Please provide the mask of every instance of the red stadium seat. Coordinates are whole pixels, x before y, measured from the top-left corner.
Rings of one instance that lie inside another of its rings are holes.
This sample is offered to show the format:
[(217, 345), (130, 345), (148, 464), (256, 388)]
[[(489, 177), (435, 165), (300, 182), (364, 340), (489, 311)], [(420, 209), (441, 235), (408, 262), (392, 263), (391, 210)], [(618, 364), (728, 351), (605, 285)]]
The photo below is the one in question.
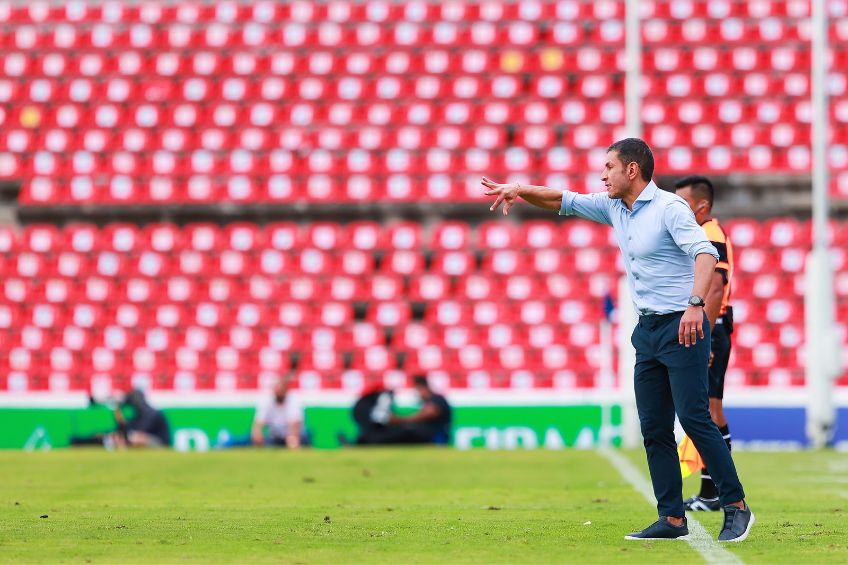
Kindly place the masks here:
[(300, 359), (298, 366), (299, 370), (313, 370), (325, 374), (340, 370), (343, 366), (341, 354), (333, 350), (320, 349), (316, 350), (308, 350), (303, 353)]
[(439, 300), (448, 296), (452, 290), (452, 285), (448, 277), (441, 275), (429, 273), (413, 278), (410, 284), (409, 297), (412, 301), (426, 302)]
[(418, 223), (407, 222), (390, 224), (386, 227), (387, 238), (387, 244), (390, 249), (401, 250), (416, 250), (420, 249), (422, 241), (421, 229)]
[(420, 348), (407, 352), (403, 368), (410, 374), (423, 373), (427, 373), (431, 371), (443, 370), (452, 368), (453, 362), (452, 355), (446, 350), (444, 350), (435, 345), (427, 345)]
[[(148, 384), (155, 389), (228, 391), (254, 387), (295, 366), (297, 387), (354, 390), (381, 380), (408, 386), (408, 369), (432, 371), (448, 386), (515, 389), (596, 386), (601, 299), (614, 292), (623, 265), (607, 227), (579, 221), (491, 219), (474, 228), (466, 221), (285, 221), (262, 224), (284, 209), (298, 214), (301, 206), (356, 206), (383, 201), (407, 205), (474, 203), (481, 198), (480, 176), (587, 191), (603, 190), (598, 178), (607, 139), (624, 135), (624, 4), (613, 1), (372, 2), (216, 3), (0, 4), (0, 180), (20, 185), (21, 218), (45, 218), (68, 208), (106, 218), (141, 209), (146, 219), (174, 207), (174, 217), (208, 218), (184, 227), (169, 223), (25, 224), (21, 232), (0, 228), (0, 389), (66, 391)], [(810, 171), (809, 2), (684, 1), (641, 2), (644, 83), (642, 117), (659, 171), (794, 175)], [(802, 273), (811, 236), (809, 224), (783, 218), (763, 222), (736, 218), (724, 224), (737, 250), (734, 298), (743, 344), (727, 381), (760, 386), (794, 386), (803, 380), (796, 357), (782, 350), (802, 348)], [(830, 31), (834, 47), (830, 92), (833, 139), (845, 138), (847, 119), (844, 41), (848, 35), (837, 8)], [(848, 153), (836, 142), (828, 153), (833, 195), (848, 194)], [(842, 222), (832, 228), (838, 295), (848, 258)], [(212, 207), (260, 218), (221, 225), (208, 220)], [(333, 361), (305, 359), (315, 343), (333, 344)]]
[(386, 327), (396, 327), (404, 325), (411, 318), (411, 310), (409, 304), (405, 302), (379, 302), (370, 306), (366, 314), (366, 320), (379, 326)]
[(418, 349), (426, 345), (438, 343), (438, 339), (436, 329), (430, 325), (417, 322), (410, 322), (400, 327), (393, 333), (392, 342), (392, 346), (398, 350), (413, 350)]
[(458, 251), (446, 251), (434, 255), (432, 261), (431, 268), (433, 272), (450, 276), (458, 277), (466, 275), (475, 270), (475, 258), (470, 252)]
[(527, 261), (525, 256), (519, 252), (509, 249), (500, 249), (486, 255), (481, 266), (481, 271), (493, 273), (497, 275), (509, 275), (526, 272), (527, 265)]
[(424, 270), (424, 256), (418, 252), (406, 250), (401, 250), (397, 251), (391, 251), (384, 256), (380, 267), (384, 271), (401, 275), (416, 275), (420, 273)]
[(348, 225), (344, 228), (344, 240), (348, 242), (355, 248), (364, 251), (372, 251), (385, 249), (385, 234), (382, 227), (377, 222), (355, 222)]
[(397, 360), (393, 352), (381, 345), (376, 345), (357, 350), (354, 352), (351, 364), (351, 369), (360, 369), (371, 372), (383, 372), (397, 368)]
[(354, 249), (341, 252), (337, 257), (337, 264), (336, 269), (340, 272), (354, 276), (363, 277), (369, 276), (373, 272), (375, 262), (373, 254)]

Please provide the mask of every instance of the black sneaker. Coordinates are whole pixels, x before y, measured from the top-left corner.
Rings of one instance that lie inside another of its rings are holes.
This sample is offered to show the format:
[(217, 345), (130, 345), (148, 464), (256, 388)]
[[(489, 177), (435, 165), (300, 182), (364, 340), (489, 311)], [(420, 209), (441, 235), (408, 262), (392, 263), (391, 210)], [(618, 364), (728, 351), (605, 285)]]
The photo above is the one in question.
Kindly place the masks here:
[(729, 505), (724, 507), (724, 521), (722, 529), (718, 537), (718, 541), (725, 542), (740, 542), (746, 539), (752, 526), (755, 522), (755, 517), (746, 503), (745, 508), (741, 509), (735, 506)]
[(711, 512), (721, 510), (721, 505), (718, 497), (714, 498), (704, 498), (698, 495), (695, 495), (684, 501), (684, 508), (688, 511), (700, 511)]
[(685, 516), (682, 526), (677, 526), (673, 525), (667, 521), (667, 517), (661, 515), (657, 521), (640, 532), (631, 533), (625, 536), (626, 540), (684, 539), (689, 534), (687, 522)]

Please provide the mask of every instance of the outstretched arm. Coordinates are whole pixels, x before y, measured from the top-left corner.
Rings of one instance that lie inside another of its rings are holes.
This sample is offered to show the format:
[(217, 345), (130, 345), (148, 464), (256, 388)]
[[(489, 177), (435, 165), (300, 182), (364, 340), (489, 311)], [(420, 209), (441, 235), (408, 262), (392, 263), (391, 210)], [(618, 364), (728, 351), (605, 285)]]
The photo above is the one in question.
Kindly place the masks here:
[(570, 191), (563, 191), (543, 186), (523, 185), (519, 183), (499, 184), (484, 176), (481, 182), (487, 190), (484, 194), (497, 197), (490, 210), (495, 211), (503, 202), (503, 212), (506, 216), (518, 197), (522, 198), (529, 203), (540, 208), (557, 212), (561, 215), (572, 215), (611, 226), (609, 211), (610, 200), (606, 193), (580, 194)]
[(561, 210), (563, 192), (543, 186), (523, 185), (516, 183), (497, 183), (484, 176), (481, 182), (488, 190), (485, 194), (489, 196), (496, 196), (496, 200), (489, 209), (494, 212), (503, 202), (503, 214), (507, 215), (510, 208), (514, 205), (517, 198), (521, 197), (527, 202), (537, 207), (553, 211)]

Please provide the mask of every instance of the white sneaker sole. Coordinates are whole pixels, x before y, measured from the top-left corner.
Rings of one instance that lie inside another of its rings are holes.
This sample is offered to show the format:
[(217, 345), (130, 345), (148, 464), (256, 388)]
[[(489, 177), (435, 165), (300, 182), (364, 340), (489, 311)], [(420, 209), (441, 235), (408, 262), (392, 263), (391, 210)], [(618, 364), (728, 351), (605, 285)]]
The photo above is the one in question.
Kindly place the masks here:
[(736, 538), (729, 540), (718, 540), (722, 543), (726, 543), (741, 542), (747, 538), (750, 531), (752, 527), (755, 522), (755, 515), (752, 513), (746, 529), (743, 534)]
[(689, 534), (681, 536), (674, 538), (655, 538), (637, 537), (628, 535), (624, 536), (624, 540), (635, 541), (669, 541), (686, 540), (689, 538)]

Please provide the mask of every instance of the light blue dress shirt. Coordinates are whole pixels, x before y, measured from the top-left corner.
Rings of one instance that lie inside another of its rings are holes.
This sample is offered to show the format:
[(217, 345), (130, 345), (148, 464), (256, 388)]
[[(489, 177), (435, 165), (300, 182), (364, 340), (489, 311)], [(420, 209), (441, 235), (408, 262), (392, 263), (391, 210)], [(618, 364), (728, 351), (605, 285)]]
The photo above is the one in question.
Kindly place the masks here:
[(694, 285), (694, 258), (703, 252), (719, 259), (717, 251), (707, 238), (686, 201), (675, 194), (659, 189), (652, 180), (634, 202), (631, 212), (620, 199), (610, 199), (607, 193), (581, 194), (569, 191), (563, 191), (560, 215), (572, 215), (612, 226), (623, 256), (628, 281), (635, 308), (640, 315), (673, 313), (685, 310)]

